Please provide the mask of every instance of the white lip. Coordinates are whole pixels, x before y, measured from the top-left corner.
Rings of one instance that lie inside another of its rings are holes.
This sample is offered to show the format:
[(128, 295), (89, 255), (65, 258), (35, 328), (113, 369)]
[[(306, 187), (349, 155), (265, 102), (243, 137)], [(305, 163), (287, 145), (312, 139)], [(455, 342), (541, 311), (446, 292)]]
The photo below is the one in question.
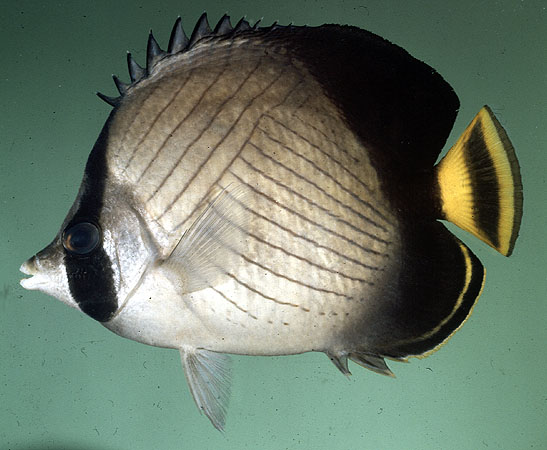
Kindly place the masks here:
[(37, 269), (33, 257), (22, 264), (19, 270), (26, 275), (31, 275), (31, 277), (22, 279), (20, 280), (20, 284), (23, 288), (31, 290), (35, 290), (45, 285), (45, 280), (37, 273)]
[(38, 273), (28, 278), (20, 279), (20, 285), (24, 288), (30, 290), (40, 290), (46, 292), (49, 285), (50, 284), (47, 278), (43, 275)]
[(28, 262), (32, 260), (28, 260), (21, 265), (19, 270), (26, 275), (34, 275), (36, 270), (33, 263), (32, 265)]
[(32, 278), (25, 278), (20, 280), (20, 285), (24, 288), (30, 290), (37, 289), (35, 286), (35, 282), (34, 277), (30, 277)]

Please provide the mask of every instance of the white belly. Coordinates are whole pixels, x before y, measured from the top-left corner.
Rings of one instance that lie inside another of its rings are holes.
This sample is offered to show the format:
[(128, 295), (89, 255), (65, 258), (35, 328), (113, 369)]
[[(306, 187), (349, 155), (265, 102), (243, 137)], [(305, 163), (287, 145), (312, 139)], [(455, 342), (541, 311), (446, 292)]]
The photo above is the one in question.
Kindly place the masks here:
[[(154, 346), (173, 348), (188, 346), (220, 352), (251, 355), (272, 355), (293, 354), (316, 350), (321, 351), (338, 346), (339, 331), (346, 327), (352, 316), (361, 313), (366, 306), (362, 297), (347, 298), (331, 293), (313, 291), (285, 280), (287, 298), (278, 298), (257, 292), (255, 288), (256, 281), (265, 278), (248, 270), (240, 270), (237, 275), (214, 287), (181, 296), (175, 290), (171, 283), (158, 271), (148, 274), (133, 296), (111, 321), (105, 324), (107, 328), (124, 337)], [(275, 289), (267, 283), (263, 287), (277, 293), (282, 292), (278, 284)]]

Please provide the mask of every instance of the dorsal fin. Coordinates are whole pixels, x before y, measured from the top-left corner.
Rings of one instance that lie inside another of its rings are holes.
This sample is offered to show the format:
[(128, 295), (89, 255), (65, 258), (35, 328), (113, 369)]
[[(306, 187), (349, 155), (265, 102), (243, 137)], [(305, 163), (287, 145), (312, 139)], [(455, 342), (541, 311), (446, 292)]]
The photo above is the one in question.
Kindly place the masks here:
[[(102, 99), (115, 106), (140, 82), (159, 70), (161, 61), (176, 54), (190, 52), (199, 45), (214, 45), (217, 41), (235, 39), (244, 35), (248, 44), (270, 45), (274, 48), (282, 47), (303, 64), (322, 86), (327, 96), (335, 102), (353, 130), (370, 150), (373, 163), (393, 172), (399, 178), (412, 174), (422, 175), (431, 171), (453, 125), (459, 106), (458, 98), (448, 83), (431, 67), (413, 57), (400, 47), (374, 34), (352, 26), (324, 25), (318, 27), (273, 25), (269, 27), (252, 26), (243, 17), (232, 29), (227, 15), (223, 16), (212, 31), (204, 12), (197, 23), (188, 41), (178, 18), (172, 33), (168, 52), (163, 52), (151, 34), (148, 43), (146, 71), (128, 55), (129, 70), (132, 82), (124, 87), (126, 93), (117, 98), (100, 95)], [(405, 183), (392, 183), (395, 189)]]
[(459, 100), (450, 85), (430, 66), (414, 57), (401, 47), (371, 32), (347, 25), (325, 25), (318, 27), (308, 27), (290, 26), (268, 34), (273, 41), (280, 34), (291, 43), (289, 49), (321, 84), (328, 97), (336, 103), (351, 127), (369, 149), (374, 164), (397, 174), (418, 173), (431, 170), (451, 131), (459, 106)]
[[(180, 16), (176, 20), (170, 36), (167, 51), (163, 51), (150, 30), (147, 46), (146, 68), (141, 67), (128, 51), (127, 57), (128, 67), (131, 83), (126, 83), (120, 80), (117, 76), (113, 75), (114, 81), (120, 95), (116, 97), (107, 96), (101, 93), (96, 93), (100, 98), (112, 106), (117, 107), (120, 103), (122, 99), (132, 87), (152, 74), (156, 68), (158, 63), (166, 57), (191, 50), (198, 42), (207, 37), (233, 36), (242, 32), (250, 31), (259, 29), (258, 25), (260, 21), (258, 21), (251, 27), (248, 21), (243, 18), (239, 21), (235, 27), (232, 26), (228, 14), (223, 16), (212, 30), (208, 22), (207, 14), (203, 13), (198, 20), (189, 39), (183, 29)], [(269, 29), (279, 28), (279, 25), (273, 24)], [(260, 28), (263, 30), (267, 28)]]

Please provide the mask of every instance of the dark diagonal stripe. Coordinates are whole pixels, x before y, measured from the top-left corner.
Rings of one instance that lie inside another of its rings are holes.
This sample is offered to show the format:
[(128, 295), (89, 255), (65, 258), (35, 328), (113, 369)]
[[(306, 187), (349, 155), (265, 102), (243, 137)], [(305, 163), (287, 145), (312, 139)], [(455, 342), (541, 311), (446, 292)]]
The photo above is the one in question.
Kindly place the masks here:
[[(213, 81), (203, 92), (198, 100), (187, 114), (167, 136), (157, 150), (155, 155), (141, 174), (139, 181), (158, 158), (160, 154), (166, 146), (167, 143), (184, 124), (186, 121), (195, 111), (209, 92), (212, 87), (217, 83), (225, 72), (226, 66), (220, 71)], [(159, 192), (185, 155), (195, 141), (195, 140), (186, 147), (178, 159), (167, 174), (156, 188), (146, 200), (148, 202)], [(201, 132), (198, 137), (198, 139), (209, 126), (210, 121), (205, 128)]]
[[(371, 203), (363, 199), (348, 189), (339, 182), (331, 175), (311, 160), (298, 152), (281, 141), (272, 137), (267, 131), (261, 128), (261, 129), (267, 137), (269, 139), (275, 142), (294, 154), (308, 162), (310, 164), (323, 175), (328, 177), (334, 181), (341, 189), (361, 204), (374, 213), (382, 220), (389, 225), (393, 226), (389, 219), (382, 213)], [(366, 191), (372, 194), (370, 190)], [(379, 225), (377, 226), (384, 228)], [(376, 221), (374, 224), (376, 225)]]
[[(129, 135), (128, 131), (132, 129), (134, 125), (144, 112), (143, 104), (150, 98), (154, 96), (159, 88), (159, 85), (156, 85), (149, 94), (149, 95), (140, 99), (138, 108), (136, 108), (138, 112), (133, 117), (129, 125), (125, 128), (124, 133), (116, 150), (113, 154), (119, 155), (120, 150), (126, 141)], [(129, 156), (129, 158), (132, 162), (134, 155), (138, 150), (138, 146), (134, 146), (133, 150)], [(124, 167), (123, 170), (126, 170), (129, 164), (128, 162)]]
[(213, 287), (210, 288), (213, 290), (223, 298), (237, 309), (242, 312), (247, 314), (248, 315), (252, 318), (256, 320), (258, 319), (258, 317), (254, 315), (247, 310), (238, 305), (235, 301), (231, 299), (217, 289)]
[(275, 298), (267, 295), (257, 289), (242, 281), (232, 274), (228, 273), (227, 275), (231, 277), (235, 282), (258, 295), (263, 298), (267, 300), (275, 302), (277, 304), (293, 307), (299, 307), (300, 305), (290, 302), (282, 301)]
[(349, 280), (367, 284), (370, 285), (374, 285), (374, 283), (369, 280), (357, 277), (353, 277), (342, 272), (337, 270), (334, 270), (320, 264), (314, 262), (305, 257), (292, 253), (282, 247), (265, 240), (254, 234), (250, 232), (246, 232), (248, 236), (265, 245), (280, 251), (286, 255), (307, 263), (314, 267), (336, 275)]
[(239, 254), (242, 258), (250, 264), (254, 265), (266, 271), (279, 278), (281, 278), (311, 290), (327, 294), (336, 295), (334, 296), (342, 297), (348, 300), (352, 300), (352, 298), (342, 293), (322, 288), (317, 287), (292, 278), (280, 273), (249, 258), (242, 254)]
[[(346, 204), (329, 193), (323, 188), (316, 183), (305, 176), (292, 169), (268, 155), (259, 147), (252, 144), (265, 158), (271, 161), (276, 165), (279, 166), (288, 171), (296, 177), (310, 184), (330, 199), (339, 205), (348, 210), (359, 218), (373, 226), (378, 228), (385, 232), (389, 231), (385, 227), (379, 224), (370, 218), (357, 211), (350, 206)], [(268, 135), (266, 131), (259, 127), (259, 130), (270, 140), (281, 146), (293, 154), (307, 162), (317, 170), (325, 177), (330, 179), (345, 192), (372, 210), (372, 205), (371, 205), (358, 197), (343, 186), (328, 173), (323, 170), (312, 161), (296, 152), (292, 149), (284, 144), (280, 141)]]
[(359, 159), (349, 153), (346, 149), (342, 148), (333, 140), (322, 130), (310, 123), (302, 119), (298, 114), (294, 114), (292, 117), (296, 118), (300, 122), (306, 127), (308, 127), (312, 129), (323, 137), (323, 139), (327, 141), (331, 144), (341, 153), (343, 153), (353, 160), (354, 163), (359, 163), (360, 161)]
[[(125, 170), (130, 166), (138, 151), (138, 150), (147, 137), (149, 136), (154, 126), (162, 116), (165, 112), (173, 103), (176, 99), (180, 93), (186, 86), (188, 82), (193, 74), (193, 70), (191, 70), (188, 75), (184, 81), (178, 89), (174, 91), (174, 93), (168, 102), (161, 110), (150, 124), (149, 128), (143, 136), (139, 141), (134, 147), (133, 151), (123, 170)], [(149, 166), (145, 170), (138, 178), (136, 182), (137, 183), (139, 182)], [(154, 96), (157, 89), (157, 86), (153, 91), (148, 97)]]
[[(373, 190), (360, 179), (338, 160), (332, 155), (326, 152), (318, 146), (313, 143), (303, 136), (296, 132), (290, 128), (285, 124), (274, 117), (270, 115), (265, 115), (265, 116), (284, 128), (290, 133), (294, 135), (309, 145), (313, 148), (321, 153), (334, 163), (340, 167), (351, 177), (356, 181), (365, 189), (370, 193), (373, 193)], [(388, 218), (383, 217), (385, 221), (389, 223)]]
[[(390, 245), (390, 242), (380, 238), (357, 227), (332, 213), (327, 209), (318, 204), (281, 182), (270, 176), (253, 165), (243, 157), (239, 158), (256, 172), (266, 179), (279, 186), (285, 189), (293, 195), (303, 200), (307, 203), (323, 212), (333, 219), (348, 226), (355, 231), (366, 236), (371, 239), (386, 245)], [(279, 201), (264, 193), (255, 189), (251, 185), (250, 187), (258, 193), (284, 209), (294, 214), (308, 222), (318, 227), (322, 230), (336, 236), (368, 253), (387, 256), (387, 255), (367, 247), (363, 246), (357, 242), (342, 235), (318, 223), (289, 207), (280, 203)], [(240, 178), (232, 172), (239, 180)]]
[[(285, 227), (269, 218), (248, 207), (238, 199), (234, 199), (237, 203), (247, 211), (254, 215), (284, 231), (292, 236), (310, 243), (316, 248), (322, 249), (328, 251), (345, 260), (370, 270), (381, 270), (380, 268), (368, 265), (356, 259), (350, 257), (341, 253), (336, 250), (321, 244), (314, 240), (305, 236), (301, 235), (290, 229)], [(258, 193), (253, 187), (246, 183), (240, 178), (237, 175), (233, 174), (234, 177), (243, 184)], [(222, 186), (218, 185), (220, 189), (224, 189)]]
[[(283, 71), (278, 74), (274, 79), (257, 94), (249, 100), (234, 122), (218, 143), (214, 146), (205, 161), (200, 165), (175, 198), (166, 208), (163, 213), (159, 216), (158, 220), (162, 218), (182, 196), (187, 189), (210, 159), (217, 149), (232, 132), (250, 106), (260, 97), (266, 92), (286, 73)], [(251, 73), (238, 88), (231, 98), (237, 94), (249, 78)], [(253, 69), (252, 74), (260, 66), (258, 65)], [(254, 131), (255, 127), (253, 127), (253, 133)]]
[(368, 280), (361, 278), (348, 275), (340, 271), (331, 269), (325, 266), (316, 263), (312, 261), (305, 257), (292, 253), (280, 246), (276, 245), (261, 238), (257, 236), (252, 233), (247, 233), (249, 236), (267, 246), (275, 249), (280, 251), (286, 255), (307, 263), (314, 267), (325, 271), (349, 280), (367, 284), (370, 285), (374, 285), (374, 283)]
[[(196, 204), (192, 211), (172, 229), (175, 230), (182, 226), (186, 220), (194, 215), (197, 209), (202, 206), (202, 202), (206, 199), (211, 192), (213, 188), (226, 173), (235, 161), (241, 154), (246, 145), (248, 144), (260, 121), (263, 115), (260, 115), (257, 119), (252, 129), (242, 143), (238, 151), (215, 180), (209, 187), (200, 200)], [(283, 104), (298, 88), (302, 82), (301, 80), (296, 83), (278, 103), (271, 108), (275, 108)], [(242, 118), (240, 114), (236, 122)], [(229, 132), (231, 132), (230, 128)]]

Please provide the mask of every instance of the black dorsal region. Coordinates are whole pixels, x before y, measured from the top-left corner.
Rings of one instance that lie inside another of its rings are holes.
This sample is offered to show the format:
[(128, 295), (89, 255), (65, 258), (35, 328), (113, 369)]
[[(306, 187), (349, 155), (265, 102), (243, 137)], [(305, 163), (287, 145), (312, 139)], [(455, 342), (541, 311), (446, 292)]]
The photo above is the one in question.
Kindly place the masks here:
[[(79, 255), (71, 253), (65, 250), (65, 260), (66, 271), (70, 292), (82, 311), (94, 319), (103, 322), (108, 321), (117, 309), (118, 305), (114, 281), (114, 275), (110, 259), (100, 242), (93, 251), (86, 255)], [(111, 113), (94, 146), (87, 162), (79, 198), (79, 205), (74, 215), (64, 228), (67, 229), (81, 222), (89, 222), (100, 225), (100, 215), (103, 205), (103, 198), (105, 189), (106, 163), (106, 144), (109, 127), (113, 114)]]
[(406, 171), (424, 171), (432, 168), (450, 133), (459, 107), (459, 100), (450, 85), (431, 67), (413, 57), (402, 48), (370, 32), (351, 26), (325, 25), (319, 27), (289, 27), (272, 30), (271, 36), (285, 41), (288, 49), (304, 62), (317, 80), (321, 83), (329, 97), (338, 105), (352, 128), (368, 147), (375, 162), (391, 170), (400, 166)]

